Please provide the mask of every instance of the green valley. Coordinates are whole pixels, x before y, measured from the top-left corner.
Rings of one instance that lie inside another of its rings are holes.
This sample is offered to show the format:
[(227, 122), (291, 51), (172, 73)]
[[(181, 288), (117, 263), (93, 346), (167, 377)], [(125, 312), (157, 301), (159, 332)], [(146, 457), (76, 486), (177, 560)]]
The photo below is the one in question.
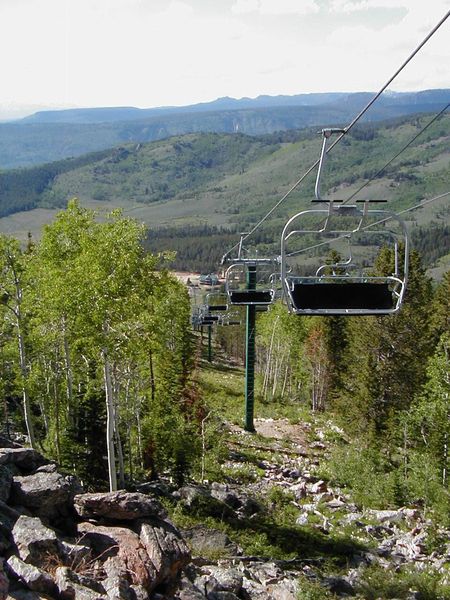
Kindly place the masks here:
[[(29, 231), (38, 238), (43, 223), (51, 221), (57, 209), (65, 206), (70, 198), (77, 197), (82, 205), (103, 212), (119, 207), (127, 214), (145, 222), (151, 229), (150, 248), (156, 250), (153, 240), (165, 240), (162, 246), (179, 251), (177, 267), (201, 269), (210, 267), (229, 245), (230, 234), (250, 228), (287, 192), (292, 185), (315, 161), (319, 155), (321, 139), (315, 128), (252, 137), (242, 134), (193, 133), (144, 144), (128, 144), (104, 151), (31, 168), (1, 172), (0, 230), (25, 239)], [(376, 125), (366, 124), (354, 128), (331, 153), (325, 172), (323, 187), (325, 193), (336, 199), (346, 199), (370, 180), (355, 198), (360, 199), (372, 197), (386, 199), (391, 211), (403, 210), (449, 190), (449, 156), (450, 118), (444, 114), (392, 163), (380, 173), (384, 165), (412, 139), (431, 119), (433, 115), (406, 117)], [(439, 248), (433, 247), (428, 261), (429, 267), (448, 252), (448, 199), (444, 198), (407, 216), (416, 239), (428, 240), (434, 246), (432, 230), (439, 229)], [(276, 253), (281, 226), (295, 211), (308, 205), (313, 196), (314, 173), (289, 197), (271, 217), (253, 242), (263, 245), (265, 250)], [(190, 231), (195, 237), (217, 242), (217, 251), (212, 251), (211, 261), (185, 259), (200, 242), (186, 234)]]

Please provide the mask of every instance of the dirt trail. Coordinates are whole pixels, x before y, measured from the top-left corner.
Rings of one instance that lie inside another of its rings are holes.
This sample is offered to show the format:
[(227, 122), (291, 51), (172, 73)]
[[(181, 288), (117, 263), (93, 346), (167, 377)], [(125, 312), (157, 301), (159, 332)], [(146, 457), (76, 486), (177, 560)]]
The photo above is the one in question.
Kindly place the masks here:
[(269, 418), (267, 419), (255, 419), (254, 423), (256, 431), (259, 435), (267, 438), (286, 439), (294, 443), (299, 444), (305, 447), (307, 445), (305, 432), (301, 425), (296, 424), (292, 424), (286, 419), (273, 419)]

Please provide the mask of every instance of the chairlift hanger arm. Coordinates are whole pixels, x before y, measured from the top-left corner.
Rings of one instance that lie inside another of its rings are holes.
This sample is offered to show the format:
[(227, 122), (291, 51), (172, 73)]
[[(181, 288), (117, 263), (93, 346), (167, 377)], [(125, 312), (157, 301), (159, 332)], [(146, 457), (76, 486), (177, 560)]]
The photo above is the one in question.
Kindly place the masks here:
[(320, 181), (323, 169), (325, 164), (327, 152), (327, 141), (332, 135), (336, 133), (340, 134), (345, 135), (346, 131), (345, 129), (330, 128), (326, 128), (321, 131), (323, 138), (321, 151), (316, 179), (315, 188), (315, 196), (317, 201), (322, 202), (328, 202), (331, 200), (322, 198), (320, 192)]

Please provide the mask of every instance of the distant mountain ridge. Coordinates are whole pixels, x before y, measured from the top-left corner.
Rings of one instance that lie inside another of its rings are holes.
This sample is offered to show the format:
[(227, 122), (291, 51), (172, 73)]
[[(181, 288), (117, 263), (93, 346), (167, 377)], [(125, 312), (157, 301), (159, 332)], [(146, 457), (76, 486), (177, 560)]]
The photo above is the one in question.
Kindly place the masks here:
[[(336, 92), (328, 93), (311, 93), (292, 95), (279, 95), (275, 96), (261, 95), (255, 98), (246, 98), (237, 99), (230, 97), (219, 98), (213, 101), (184, 106), (172, 106), (142, 109), (134, 107), (103, 107), (39, 111), (20, 120), (20, 123), (107, 123), (119, 121), (140, 120), (155, 117), (177, 114), (236, 110), (262, 108), (297, 106), (311, 107), (332, 105), (336, 103), (353, 104), (367, 101), (374, 96), (374, 92), (358, 92), (354, 93)], [(379, 99), (383, 106), (399, 105), (403, 106), (414, 105), (426, 105), (449, 101), (450, 97), (450, 90), (428, 90), (416, 92), (389, 92)]]
[[(33, 166), (80, 156), (87, 153), (101, 151), (129, 143), (144, 143), (192, 133), (242, 133), (254, 136), (282, 131), (347, 125), (374, 95), (368, 92), (346, 94), (342, 93), (304, 94), (293, 96), (261, 96), (255, 99), (245, 98), (238, 100), (231, 98), (222, 98), (212, 102), (183, 107), (166, 107), (151, 109), (140, 109), (132, 107), (77, 109), (38, 112), (31, 116), (17, 121), (0, 124), (0, 169)], [(364, 122), (386, 120), (413, 114), (439, 112), (450, 100), (450, 89), (405, 93), (387, 93), (378, 100), (363, 117)]]

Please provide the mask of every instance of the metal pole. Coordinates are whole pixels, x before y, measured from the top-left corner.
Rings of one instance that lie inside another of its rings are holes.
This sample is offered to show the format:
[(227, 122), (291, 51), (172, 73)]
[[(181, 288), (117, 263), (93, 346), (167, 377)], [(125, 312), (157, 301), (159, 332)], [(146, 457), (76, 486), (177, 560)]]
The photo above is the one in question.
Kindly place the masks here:
[[(254, 385), (255, 363), (255, 327), (256, 305), (247, 305), (246, 324), (246, 364), (245, 387), (245, 422), (244, 429), (251, 432), (255, 432), (254, 421)], [(249, 265), (247, 275), (247, 290), (256, 290), (256, 265)]]
[(212, 363), (212, 326), (210, 325), (208, 325), (208, 362)]

